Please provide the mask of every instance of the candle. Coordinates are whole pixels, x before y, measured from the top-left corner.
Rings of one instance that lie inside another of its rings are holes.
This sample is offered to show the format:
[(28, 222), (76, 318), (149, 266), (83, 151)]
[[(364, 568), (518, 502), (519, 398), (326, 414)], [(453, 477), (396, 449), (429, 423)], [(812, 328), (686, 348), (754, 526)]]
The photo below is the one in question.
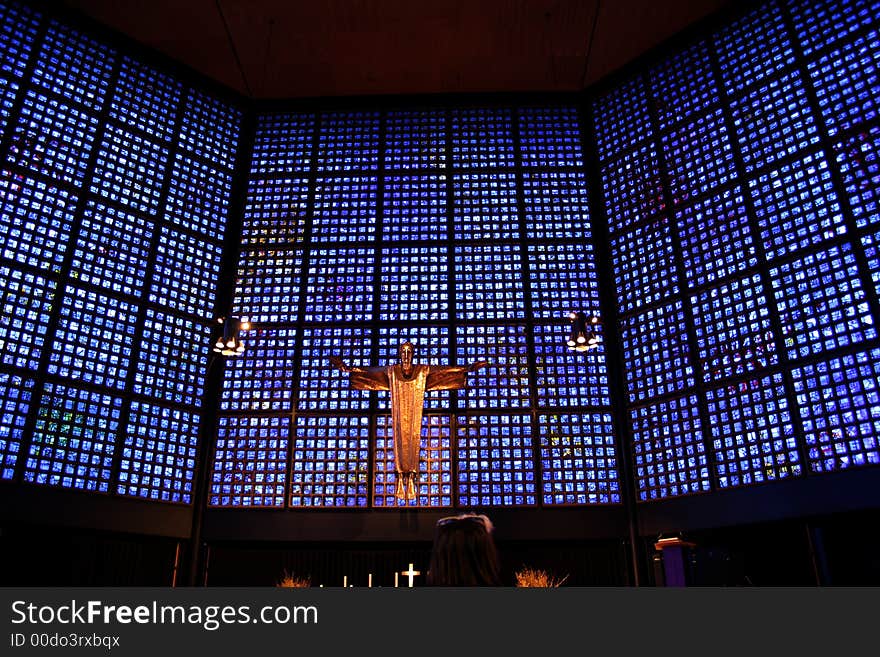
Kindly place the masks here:
[(372, 587), (372, 575), (370, 572), (368, 575), (368, 587)]
[(394, 586), (397, 587), (398, 587), (398, 572), (395, 571)]
[(348, 587), (347, 580), (347, 575), (344, 576), (343, 587)]

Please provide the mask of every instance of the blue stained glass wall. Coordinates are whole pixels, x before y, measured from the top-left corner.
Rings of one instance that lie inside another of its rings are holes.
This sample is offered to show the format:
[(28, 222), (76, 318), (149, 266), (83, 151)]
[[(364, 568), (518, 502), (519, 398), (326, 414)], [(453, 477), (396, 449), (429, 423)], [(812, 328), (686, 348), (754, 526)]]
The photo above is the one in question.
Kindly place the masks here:
[(698, 36), (599, 95), (592, 105), (619, 312), (638, 499), (648, 501), (877, 464), (880, 419), (878, 341), (880, 261), (876, 245), (880, 81), (877, 74), (880, 51), (878, 4), (861, 0), (778, 0), (745, 7), (726, 25)]
[(225, 100), (219, 100), (61, 20), (10, 0), (0, 1), (0, 184), (0, 301), (3, 313), (0, 366), (0, 479), (181, 504), (191, 504), (210, 337), (242, 112)]

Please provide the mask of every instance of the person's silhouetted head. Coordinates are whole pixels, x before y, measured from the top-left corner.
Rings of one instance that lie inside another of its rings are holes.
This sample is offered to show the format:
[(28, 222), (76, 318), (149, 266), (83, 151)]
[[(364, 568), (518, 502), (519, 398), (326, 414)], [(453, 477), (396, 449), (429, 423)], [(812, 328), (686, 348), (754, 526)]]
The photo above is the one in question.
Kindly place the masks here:
[(432, 552), (426, 584), (436, 586), (500, 586), (500, 572), (498, 554), (492, 533), (493, 525), (485, 515), (464, 514), (441, 519), (436, 525)]

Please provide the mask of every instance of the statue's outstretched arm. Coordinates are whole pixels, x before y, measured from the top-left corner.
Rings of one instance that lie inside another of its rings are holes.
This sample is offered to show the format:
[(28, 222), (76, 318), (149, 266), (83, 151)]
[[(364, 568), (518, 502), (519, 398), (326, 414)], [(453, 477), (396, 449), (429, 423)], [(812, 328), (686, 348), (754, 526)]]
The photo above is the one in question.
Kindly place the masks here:
[(486, 361), (479, 361), (465, 366), (431, 366), (426, 383), (426, 389), (432, 390), (459, 389), (465, 387), (467, 374), (487, 366), (490, 364)]
[(351, 384), (355, 389), (376, 390), (389, 390), (389, 385), (387, 372), (385, 367), (366, 367), (349, 366), (344, 363), (340, 357), (332, 355), (329, 359), (332, 365), (344, 372), (351, 374), (350, 380)]

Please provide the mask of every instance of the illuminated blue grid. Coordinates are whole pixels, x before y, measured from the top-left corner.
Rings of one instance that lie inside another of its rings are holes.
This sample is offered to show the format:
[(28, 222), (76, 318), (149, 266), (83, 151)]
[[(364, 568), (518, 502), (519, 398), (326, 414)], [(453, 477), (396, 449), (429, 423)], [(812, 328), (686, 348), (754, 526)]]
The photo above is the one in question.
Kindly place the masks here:
[(0, 373), (0, 479), (12, 481), (21, 446), (25, 423), (34, 391), (34, 380), (4, 373)]
[(299, 374), (299, 411), (319, 410), (324, 411), (350, 410), (365, 411), (369, 410), (370, 391), (353, 389), (350, 384), (350, 375), (334, 368), (329, 362), (330, 356), (340, 356), (348, 367), (370, 367), (371, 330), (357, 325), (348, 325), (341, 327), (323, 328), (319, 327), (303, 329), (301, 345), (301, 362)]
[(706, 392), (718, 484), (722, 489), (781, 479), (800, 475), (802, 467), (799, 456), (782, 374), (777, 372), (758, 379), (747, 380)]
[(880, 296), (880, 231), (874, 231), (873, 233), (869, 233), (861, 237), (861, 241), (868, 263), (868, 268), (871, 273), (871, 278), (877, 292)]
[(377, 420), (373, 494), (373, 506), (381, 508), (400, 507), (452, 507), (451, 429), (449, 416), (423, 415), (419, 459), (419, 469), (417, 483), (417, 498), (412, 500), (400, 500), (395, 496), (396, 486), (396, 476), (394, 464), (394, 444), (391, 416), (380, 416)]
[(525, 327), (517, 325), (497, 326), (456, 326), (457, 350), (457, 365), (466, 366), (478, 361), (487, 361), (489, 365), (474, 372), (468, 373), (466, 387), (458, 392), (459, 408), (489, 409), (527, 408), (530, 404), (529, 389), (528, 350)]
[(880, 34), (875, 30), (851, 43), (847, 43), (812, 62), (808, 66), (824, 122), (829, 134), (833, 135), (841, 131), (868, 121), (876, 121), (880, 103), (879, 78), (880, 60)]
[(392, 111), (386, 115), (385, 158), (385, 169), (442, 169), (446, 167), (446, 136), (445, 113), (441, 111)]
[(289, 178), (266, 181), (251, 181), (249, 185), (241, 232), (242, 245), (256, 245), (265, 246), (290, 245), (303, 242), (307, 225), (309, 184), (307, 179), (297, 178)]
[(697, 397), (692, 395), (659, 402), (652, 405), (630, 410), (633, 438), (633, 458), (640, 502), (705, 492), (711, 489), (709, 470), (703, 440)]
[(714, 75), (712, 71), (709, 50), (706, 42), (701, 41), (688, 48), (665, 59), (650, 72), (651, 93), (655, 101), (660, 129), (663, 130), (688, 118), (695, 112), (710, 108), (719, 101), (719, 93)]
[(670, 175), (670, 183), (674, 203), (680, 203), (729, 182), (735, 176), (733, 153), (728, 137), (721, 109), (717, 109), (688, 123), (684, 124), (664, 135), (663, 146)]
[(237, 316), (248, 319), (252, 322), (294, 323), (297, 321), (299, 292), (302, 273), (302, 255), (298, 252), (272, 251), (241, 251), (240, 255), (234, 294), (233, 313)]
[(179, 226), (198, 232), (205, 238), (222, 240), (225, 232), (227, 213), (231, 194), (232, 178), (231, 174), (219, 170), (178, 153), (174, 160), (165, 208), (165, 216)]
[(617, 235), (612, 241), (612, 259), (620, 313), (626, 313), (635, 309), (639, 306), (656, 302), (678, 293), (679, 289), (677, 274), (675, 268), (675, 254), (669, 228), (669, 223), (667, 217), (657, 217), (656, 219), (625, 233)]
[(431, 321), (448, 319), (449, 305), (448, 282), (448, 251), (446, 247), (423, 246), (402, 246), (383, 249), (381, 255), (379, 320)]
[(100, 195), (145, 213), (154, 213), (158, 210), (161, 188), (168, 158), (168, 149), (152, 143), (145, 139), (108, 125), (105, 131), (95, 165), (94, 177), (89, 188), (92, 193)]
[(283, 507), (285, 503), (287, 466), (287, 452), (290, 417), (229, 417), (221, 416), (218, 421), (218, 430), (211, 476), (209, 507)]
[(632, 315), (622, 320), (621, 329), (628, 392), (631, 403), (676, 391), (681, 391), (694, 385), (694, 377), (688, 356), (688, 348), (682, 303), (678, 300), (660, 307), (648, 310), (638, 315)]
[(867, 26), (876, 25), (880, 20), (880, 11), (875, 0), (787, 0), (793, 17), (796, 32), (802, 44), (804, 53), (807, 57), (816, 50), (838, 39), (844, 38), (853, 32)]
[(30, 90), (25, 97), (18, 122), (14, 129), (6, 160), (68, 183), (81, 184), (85, 177), (87, 159), (93, 144), (98, 123), (96, 119), (53, 99)]
[(311, 168), (312, 145), (315, 126), (315, 116), (311, 114), (266, 114), (258, 116), (256, 132), (251, 160), (251, 175), (256, 176), (280, 173), (308, 172)]
[(377, 177), (340, 177), (323, 180), (316, 183), (312, 233), (311, 240), (315, 242), (339, 242), (350, 241), (357, 242), (375, 240), (377, 229)]
[(20, 88), (16, 82), (0, 77), (0, 134), (5, 133), (7, 124), (9, 120), (16, 97)]
[(110, 101), (109, 115), (127, 125), (140, 130), (161, 141), (166, 141), (173, 136), (177, 107), (180, 101), (181, 91), (180, 83), (150, 67), (124, 56), (122, 61), (119, 78), (115, 92)]
[(143, 402), (133, 401), (123, 444), (118, 483), (116, 489), (118, 494), (156, 501), (190, 504), (192, 500), (192, 484), (196, 465), (199, 423), (199, 415)]
[(475, 167), (482, 168), (498, 166), (513, 166), (515, 162), (513, 142), (513, 122), (511, 111), (503, 108), (483, 108), (479, 109), (455, 110), (452, 113), (452, 166), (457, 167)]
[(92, 291), (68, 286), (63, 301), (52, 356), (48, 368), (49, 373), (109, 387), (123, 388), (130, 360), (134, 338), (140, 330), (137, 324), (137, 305), (108, 297)]
[(135, 393), (193, 407), (200, 406), (204, 390), (208, 354), (211, 347), (211, 329), (196, 321), (148, 308), (142, 329), (142, 339), (133, 388)]
[(625, 154), (602, 169), (602, 184), (610, 231), (618, 232), (665, 208), (657, 151), (652, 143), (629, 153)]
[(532, 239), (572, 238), (581, 239), (591, 237), (591, 228), (586, 175), (582, 172), (534, 172), (528, 171), (523, 174), (523, 184), (524, 210), (526, 222), (526, 237)]
[(611, 415), (607, 413), (539, 415), (540, 432), (542, 484), (541, 492), (544, 505), (572, 505), (620, 503), (620, 497), (616, 453)]
[(495, 506), (531, 506), (536, 504), (534, 450), (529, 416), (495, 416), (483, 415), (459, 417), (457, 442), (458, 460), (457, 485), (460, 506), (468, 507)]
[(227, 359), (226, 363), (220, 407), (221, 411), (291, 411), (295, 375), (294, 361), (297, 344), (295, 329), (258, 328), (240, 332), (245, 348), (243, 355)]
[(792, 45), (788, 35), (780, 9), (773, 1), (755, 9), (719, 32), (715, 38), (723, 81), (729, 93), (733, 94), (755, 82), (775, 73), (793, 62), (794, 56)]
[(389, 176), (385, 178), (383, 211), (382, 238), (386, 240), (425, 240), (430, 239), (443, 240), (447, 238), (446, 199), (446, 175), (427, 175), (425, 176)]
[(864, 290), (861, 285), (854, 254), (849, 244), (845, 243), (773, 268), (770, 272), (789, 358), (793, 359), (852, 344), (876, 337), (876, 333)]
[(705, 382), (716, 381), (736, 375), (760, 370), (778, 362), (777, 348), (770, 323), (768, 304), (760, 276), (756, 274), (699, 293), (691, 297), (698, 354)]
[(846, 232), (841, 207), (833, 187), (830, 169), (822, 153), (810, 155), (763, 174), (749, 182), (750, 192), (755, 209), (767, 258), (771, 260), (807, 247), (818, 245)]
[(295, 421), (295, 435), (293, 439), (291, 466), (290, 507), (366, 507), (369, 488), (369, 466), (370, 434), (368, 417), (299, 417)]
[(588, 242), (581, 242), (576, 244), (540, 245), (529, 244), (527, 248), (531, 282), (530, 280), (533, 315), (540, 318), (553, 318), (572, 310), (581, 310), (598, 309), (599, 305), (598, 278), (593, 250)]
[(120, 398), (47, 382), (42, 393), (34, 433), (25, 464), (24, 482), (99, 492), (109, 492), (116, 437), (122, 403)]
[(357, 170), (370, 170), (378, 168), (380, 145), (379, 141), (380, 115), (376, 112), (337, 112), (322, 114), (320, 122), (318, 152), (316, 166), (317, 171), (343, 172)]
[(816, 473), (880, 463), (880, 447), (877, 442), (880, 430), (880, 350), (874, 349), (869, 352), (839, 357), (792, 369), (795, 392), (804, 430), (811, 470)]
[(77, 202), (77, 197), (69, 192), (30, 178), (0, 171), (0, 253), (4, 258), (57, 274), (61, 269), (70, 238), (74, 210)]
[(29, 7), (4, 2), (0, 7), (0, 69), (3, 73), (20, 77), (24, 74), (27, 61), (35, 41), (40, 15)]
[(163, 226), (160, 235), (155, 258), (152, 284), (148, 300), (170, 309), (206, 318), (212, 316), (222, 256), (222, 247), (209, 242), (205, 242), (191, 235), (179, 232), (168, 226)]
[(848, 199), (857, 224), (861, 228), (880, 221), (880, 157), (880, 127), (876, 126), (868, 130), (856, 134), (844, 142), (835, 144), (837, 166), (842, 173)]
[(375, 248), (326, 249), (312, 248), (309, 265), (304, 317), (304, 321), (333, 321), (350, 323), (370, 320), (372, 314)]
[(75, 249), (70, 277), (101, 288), (128, 295), (138, 295), (146, 274), (153, 228), (153, 223), (111, 207), (90, 200), (85, 208)]
[(242, 114), (239, 110), (229, 104), (213, 98), (194, 90), (188, 90), (185, 107), (178, 135), (179, 143), (190, 152), (205, 160), (230, 170), (234, 165), (238, 144)]
[(635, 77), (602, 96), (593, 105), (594, 127), (601, 161), (606, 160), (625, 149), (629, 149), (643, 140), (653, 135), (652, 123), (648, 110), (648, 95), (643, 80), (639, 77)]
[(817, 143), (819, 139), (818, 131), (810, 110), (802, 81), (796, 72), (770, 81), (767, 85), (759, 87), (746, 96), (731, 103), (734, 126), (742, 153), (746, 171), (750, 172)]
[(584, 162), (578, 111), (575, 107), (554, 107), (552, 108), (526, 108), (518, 110), (522, 162), (523, 166), (551, 167), (556, 166), (583, 166)]
[[(570, 351), (565, 342), (571, 330), (571, 323), (567, 320), (550, 324), (538, 324), (534, 326), (535, 360), (538, 400), (539, 407), (610, 406), (610, 396), (604, 345), (600, 342), (599, 346), (585, 353)], [(602, 324), (597, 324), (594, 330), (602, 341)]]
[(519, 220), (517, 210), (516, 176), (511, 173), (484, 173), (482, 174), (458, 174), (453, 176), (453, 204), (454, 240), (486, 240), (519, 239)]
[(38, 368), (40, 356), (44, 345), (57, 284), (56, 282), (31, 273), (16, 270), (4, 265), (0, 267), (0, 308), (3, 320), (0, 324), (0, 363), (33, 370)]
[(723, 191), (693, 205), (687, 206), (677, 212), (679, 233), (682, 244), (684, 266), (690, 287), (697, 287), (757, 265), (754, 245), (748, 224), (748, 217), (742, 192), (737, 188)]
[[(386, 327), (379, 328), (379, 366), (396, 365), (399, 361), (399, 347), (406, 339), (415, 346), (413, 363), (420, 364), (445, 366), (454, 365), (450, 356), (449, 328), (444, 326), (410, 326), (405, 329)], [(449, 390), (425, 390), (424, 407), (429, 410), (448, 410), (450, 406), (450, 398), (451, 394)], [(378, 397), (378, 407), (385, 412), (390, 412), (390, 395), (382, 392)]]
[(33, 74), (33, 82), (57, 94), (65, 97), (78, 105), (94, 110), (100, 109), (108, 88), (114, 55), (108, 47), (80, 33), (72, 28), (52, 20), (45, 38)]
[(497, 244), (495, 245), (467, 245), (455, 247), (455, 275), (457, 314), (460, 319), (507, 319), (524, 317), (523, 285), (521, 260), (518, 245)]

